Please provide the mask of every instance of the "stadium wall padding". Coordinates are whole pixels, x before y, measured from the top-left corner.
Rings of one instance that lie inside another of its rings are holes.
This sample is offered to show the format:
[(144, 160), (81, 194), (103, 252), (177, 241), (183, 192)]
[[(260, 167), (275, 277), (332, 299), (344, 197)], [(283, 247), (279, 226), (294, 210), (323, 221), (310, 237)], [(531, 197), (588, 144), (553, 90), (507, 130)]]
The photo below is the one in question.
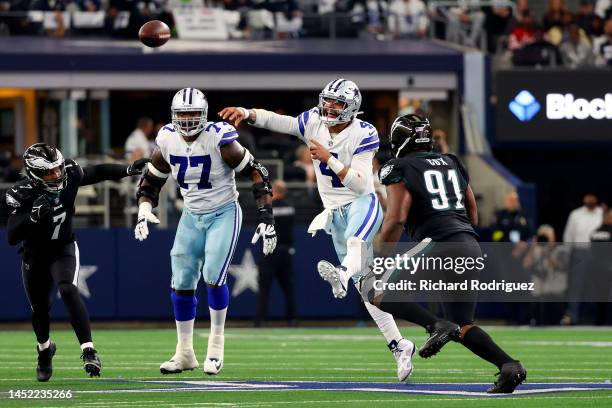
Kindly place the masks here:
[[(154, 229), (148, 239), (142, 243), (135, 240), (132, 229), (81, 229), (76, 231), (80, 252), (81, 270), (80, 289), (93, 320), (169, 320), (173, 318), (169, 292), (171, 271), (169, 254), (175, 234), (174, 229), (160, 230)], [(294, 279), (298, 317), (304, 319), (325, 318), (365, 318), (356, 290), (349, 290), (349, 296), (343, 300), (334, 299), (328, 284), (321, 279), (316, 271), (316, 264), (321, 258), (337, 262), (330, 237), (320, 232), (312, 239), (305, 225), (294, 227), (294, 241), (296, 253), (293, 259)], [(3, 290), (0, 300), (0, 321), (24, 321), (29, 319), (30, 313), (28, 302), (22, 286), (18, 248), (9, 246), (6, 240), (6, 230), (0, 228), (0, 286)], [(239, 268), (252, 278), (256, 271), (249, 259), (257, 260), (260, 256), (261, 244), (254, 247), (249, 243), (253, 233), (253, 227), (243, 227), (232, 265)], [(256, 293), (249, 288), (230, 298), (229, 318), (248, 319), (255, 317)], [(274, 283), (268, 309), (270, 318), (283, 318), (285, 311), (285, 300), (278, 286)], [(208, 313), (205, 285), (201, 281), (198, 291), (199, 302), (198, 317), (207, 321)], [(67, 316), (64, 306), (58, 296), (54, 293), (53, 318), (64, 320)], [(481, 305), (478, 313), (484, 317), (501, 317), (497, 310)], [(228, 280), (231, 294), (236, 285), (236, 278), (230, 272)]]

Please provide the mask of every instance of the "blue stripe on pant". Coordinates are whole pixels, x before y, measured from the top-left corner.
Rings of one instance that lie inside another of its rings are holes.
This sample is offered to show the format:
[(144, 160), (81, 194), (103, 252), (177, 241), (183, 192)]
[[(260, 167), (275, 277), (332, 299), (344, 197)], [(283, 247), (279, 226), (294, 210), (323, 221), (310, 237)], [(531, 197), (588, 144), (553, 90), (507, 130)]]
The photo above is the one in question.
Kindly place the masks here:
[(351, 203), (342, 207), (333, 210), (332, 235), (334, 246), (340, 262), (344, 261), (347, 251), (347, 242), (349, 238), (356, 237), (368, 243), (368, 250), (372, 251), (372, 242), (382, 223), (383, 217), (383, 212), (379, 202), (375, 194), (372, 193), (358, 198)]
[(201, 275), (208, 284), (219, 286), (225, 283), (227, 276), (227, 271), (231, 263), (240, 232), (242, 220), (242, 212), (238, 203), (231, 202), (214, 212), (205, 214), (195, 214), (184, 208), (176, 233), (173, 247), (171, 251), (172, 277), (171, 288), (182, 290), (195, 290)]

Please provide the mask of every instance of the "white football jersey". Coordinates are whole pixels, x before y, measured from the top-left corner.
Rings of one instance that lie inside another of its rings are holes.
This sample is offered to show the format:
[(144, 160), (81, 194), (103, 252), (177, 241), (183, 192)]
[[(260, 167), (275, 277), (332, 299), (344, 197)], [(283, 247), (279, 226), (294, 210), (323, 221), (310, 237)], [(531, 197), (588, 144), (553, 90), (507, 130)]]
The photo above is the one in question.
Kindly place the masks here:
[[(327, 148), (331, 154), (346, 166), (350, 167), (354, 156), (366, 152), (377, 152), (379, 145), (379, 140), (376, 128), (369, 123), (356, 118), (344, 130), (332, 137), (326, 125), (320, 120), (319, 109), (315, 108), (298, 115), (298, 130), (301, 136), (300, 138), (307, 143), (311, 140), (315, 140)], [(374, 192), (372, 168), (365, 174), (367, 187), (363, 193), (359, 194), (344, 186), (336, 174), (323, 163), (317, 160), (313, 160), (316, 175), (318, 190), (325, 208), (336, 208), (350, 203), (360, 196), (367, 195)]]
[(197, 214), (209, 213), (233, 201), (237, 201), (238, 195), (235, 183), (234, 171), (223, 161), (220, 151), (220, 146), (237, 140), (238, 134), (234, 127), (224, 122), (207, 122), (205, 128), (194, 142), (187, 143), (175, 128), (173, 124), (166, 124), (158, 133), (156, 142), (165, 160), (172, 167), (172, 176), (176, 181), (180, 188), (186, 208), (190, 211)]

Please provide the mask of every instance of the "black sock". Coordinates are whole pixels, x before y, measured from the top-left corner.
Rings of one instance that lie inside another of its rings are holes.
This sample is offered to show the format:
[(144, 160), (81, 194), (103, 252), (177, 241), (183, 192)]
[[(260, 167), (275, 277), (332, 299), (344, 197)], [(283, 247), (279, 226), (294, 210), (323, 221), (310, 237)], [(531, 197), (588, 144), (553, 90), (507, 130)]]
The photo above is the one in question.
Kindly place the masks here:
[(427, 329), (429, 327), (435, 323), (438, 319), (428, 310), (424, 308), (417, 303), (413, 302), (387, 302), (383, 301), (379, 308), (395, 317), (409, 321), (419, 325)]
[(59, 288), (62, 299), (68, 311), (71, 323), (80, 345), (81, 344), (92, 341), (90, 323), (87, 310), (76, 287), (70, 283), (59, 283)]
[(478, 326), (473, 326), (464, 336), (461, 342), (465, 347), (478, 356), (501, 369), (501, 366), (506, 363), (515, 361), (499, 347), (487, 333)]
[(37, 340), (37, 342), (41, 344), (49, 340), (50, 324), (49, 307), (46, 305), (43, 306), (39, 305), (37, 306), (33, 306), (32, 320), (32, 324)]

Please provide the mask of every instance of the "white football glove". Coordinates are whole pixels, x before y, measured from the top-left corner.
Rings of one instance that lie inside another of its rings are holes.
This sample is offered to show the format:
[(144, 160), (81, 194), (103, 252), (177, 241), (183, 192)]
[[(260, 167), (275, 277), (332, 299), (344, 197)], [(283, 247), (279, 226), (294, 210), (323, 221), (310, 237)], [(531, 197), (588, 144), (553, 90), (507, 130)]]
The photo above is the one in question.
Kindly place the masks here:
[(152, 204), (148, 202), (144, 202), (139, 205), (138, 219), (137, 224), (135, 228), (135, 238), (140, 241), (144, 240), (149, 236), (148, 222), (155, 224), (159, 224), (159, 220), (152, 212)]
[(265, 256), (272, 253), (276, 247), (277, 241), (277, 237), (274, 225), (264, 223), (260, 223), (257, 227), (254, 235), (251, 242), (253, 244), (255, 244), (261, 236), (263, 240), (263, 252)]

